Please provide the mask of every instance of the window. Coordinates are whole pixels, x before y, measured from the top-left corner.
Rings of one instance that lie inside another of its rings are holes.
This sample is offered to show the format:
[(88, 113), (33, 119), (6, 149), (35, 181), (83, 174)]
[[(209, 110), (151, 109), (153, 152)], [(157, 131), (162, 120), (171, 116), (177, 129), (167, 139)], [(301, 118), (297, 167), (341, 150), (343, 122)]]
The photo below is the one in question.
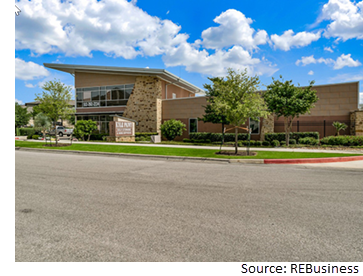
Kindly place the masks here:
[(189, 120), (189, 133), (193, 133), (198, 132), (198, 120), (194, 118), (190, 119)]
[(127, 102), (131, 94), (135, 84), (127, 84), (125, 85), (118, 85), (98, 87), (78, 88), (76, 90), (76, 105), (79, 109), (79, 107), (97, 107), (118, 106), (122, 106), (127, 105)]
[(249, 119), (249, 125), (252, 130), (251, 134), (260, 134), (260, 122), (258, 119), (257, 121), (252, 119)]
[(174, 93), (172, 93), (172, 99), (176, 99), (176, 94)]

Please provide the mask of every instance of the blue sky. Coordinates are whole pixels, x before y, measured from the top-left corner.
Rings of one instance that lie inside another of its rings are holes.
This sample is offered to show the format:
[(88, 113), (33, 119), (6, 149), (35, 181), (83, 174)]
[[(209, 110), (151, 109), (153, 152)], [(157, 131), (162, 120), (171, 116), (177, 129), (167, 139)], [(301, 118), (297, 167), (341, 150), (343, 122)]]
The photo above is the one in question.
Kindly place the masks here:
[(319, 84), (360, 81), (360, 90), (363, 94), (363, 1), (337, 0), (313, 1), (255, 1), (249, 0), (227, 1), (175, 1), (157, 0), (151, 1), (141, 0), (135, 1), (113, 0), (74, 0), (70, 1), (48, 0), (15, 1), (21, 12), (15, 19), (15, 100), (21, 103), (33, 101), (36, 93), (40, 93), (42, 84), (47, 81), (56, 78), (69, 85), (73, 85), (74, 81), (71, 75), (42, 67), (44, 63), (56, 63), (151, 68), (163, 68), (201, 88), (209, 82), (208, 77), (225, 75), (228, 67), (238, 70), (247, 69), (250, 75), (259, 75), (262, 85), (269, 85), (273, 77), (277, 78), (281, 75), (297, 84), (305, 85), (312, 80)]

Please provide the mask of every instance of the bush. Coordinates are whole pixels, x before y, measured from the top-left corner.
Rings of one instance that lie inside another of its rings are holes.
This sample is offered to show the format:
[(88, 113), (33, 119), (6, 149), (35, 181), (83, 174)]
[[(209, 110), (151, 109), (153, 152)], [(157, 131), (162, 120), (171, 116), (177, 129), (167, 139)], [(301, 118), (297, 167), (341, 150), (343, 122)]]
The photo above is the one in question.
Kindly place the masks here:
[(191, 139), (185, 138), (184, 137), (183, 142), (187, 143), (191, 143), (193, 141)]
[(289, 142), (289, 144), (294, 145), (296, 145), (296, 140), (294, 139), (290, 139)]
[[(319, 133), (317, 132), (292, 132), (291, 134), (290, 132), (290, 137), (289, 141), (291, 141), (291, 139), (296, 140), (296, 142), (301, 143), (298, 141), (302, 138), (310, 137), (312, 138), (319, 139)], [(265, 134), (265, 140), (270, 142), (274, 140), (278, 140), (279, 142), (284, 141), (285, 141), (285, 133), (269, 133)]]
[[(190, 133), (190, 139), (205, 140), (209, 140), (213, 143), (214, 142), (221, 142), (222, 140), (223, 134), (221, 133), (213, 133), (201, 132), (197, 132), (195, 133)], [(224, 142), (234, 142), (235, 140), (235, 134), (233, 133), (226, 133), (224, 137)], [(239, 133), (238, 136), (238, 140), (248, 140), (248, 135), (245, 133)]]
[(149, 140), (151, 140), (151, 136), (153, 135), (157, 135), (160, 133), (154, 132), (135, 132), (135, 138), (140, 137), (149, 137)]
[(176, 136), (181, 136), (186, 129), (186, 125), (180, 121), (173, 119), (166, 121), (162, 124), (161, 123), (160, 129), (163, 136), (164, 137), (168, 140), (170, 141), (174, 140)]
[(280, 142), (278, 140), (274, 140), (271, 142), (271, 146), (276, 147), (280, 146)]
[(321, 139), (320, 142), (323, 145), (327, 145), (334, 146), (332, 145), (347, 146), (363, 146), (363, 136), (330, 136)]
[(263, 141), (262, 144), (264, 146), (270, 146), (270, 142), (268, 141)]
[(36, 131), (35, 128), (20, 128), (19, 130), (20, 136), (27, 136), (28, 139), (31, 139), (34, 134), (35, 136)]
[(286, 146), (286, 141), (281, 141), (280, 144), (282, 146)]
[(40, 135), (32, 135), (32, 139), (38, 140), (39, 136)]
[(301, 138), (299, 141), (300, 144), (309, 145), (317, 145), (319, 144), (319, 140), (311, 137), (307, 137), (305, 138)]
[(108, 136), (110, 135), (107, 133), (92, 133), (90, 137), (90, 140), (95, 140), (93, 141), (98, 140), (104, 140), (103, 137)]
[(260, 141), (255, 141), (255, 146), (256, 146), (258, 147), (262, 145), (262, 142)]

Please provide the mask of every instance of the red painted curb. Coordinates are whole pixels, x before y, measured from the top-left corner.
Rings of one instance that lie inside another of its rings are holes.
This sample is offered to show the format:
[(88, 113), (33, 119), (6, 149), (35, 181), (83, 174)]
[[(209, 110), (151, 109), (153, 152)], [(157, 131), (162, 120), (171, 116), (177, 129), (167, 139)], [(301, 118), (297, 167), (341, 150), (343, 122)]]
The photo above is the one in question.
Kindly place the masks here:
[(363, 160), (363, 156), (350, 156), (346, 157), (341, 157), (321, 158), (315, 158), (295, 159), (264, 159), (264, 163), (267, 164), (293, 164), (314, 163), (322, 163), (341, 162), (345, 162), (352, 161)]

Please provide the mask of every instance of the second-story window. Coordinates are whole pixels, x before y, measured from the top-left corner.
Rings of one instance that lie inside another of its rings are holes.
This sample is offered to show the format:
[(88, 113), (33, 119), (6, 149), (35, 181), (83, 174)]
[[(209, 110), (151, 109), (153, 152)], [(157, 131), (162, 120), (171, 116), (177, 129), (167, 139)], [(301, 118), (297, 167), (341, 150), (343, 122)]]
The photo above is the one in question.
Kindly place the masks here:
[(134, 86), (134, 84), (127, 84), (125, 85), (118, 85), (98, 87), (78, 88), (76, 90), (76, 99), (78, 108), (95, 107), (120, 106), (124, 106), (127, 105), (127, 102), (130, 96)]

